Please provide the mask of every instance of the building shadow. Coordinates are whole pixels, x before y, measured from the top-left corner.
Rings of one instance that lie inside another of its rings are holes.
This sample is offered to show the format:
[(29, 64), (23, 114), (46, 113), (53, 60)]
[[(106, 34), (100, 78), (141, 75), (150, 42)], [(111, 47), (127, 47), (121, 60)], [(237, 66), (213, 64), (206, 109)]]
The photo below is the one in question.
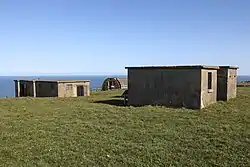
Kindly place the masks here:
[(125, 103), (124, 105), (124, 100), (120, 99), (112, 99), (108, 100), (104, 100), (94, 101), (94, 103), (104, 104), (118, 106), (122, 106), (126, 107)]
[[(104, 100), (94, 101), (93, 103), (105, 104), (108, 105), (127, 107), (129, 106), (138, 108), (147, 106), (151, 106), (153, 107), (155, 106), (167, 108), (176, 109), (184, 108), (186, 107), (182, 106), (166, 105), (157, 105), (153, 104), (143, 105), (128, 105), (124, 104), (124, 100), (120, 99), (112, 99), (108, 100)], [(194, 108), (187, 108), (185, 109), (196, 109)]]
[(124, 104), (124, 100), (118, 99), (112, 99), (108, 100), (103, 100), (95, 101), (92, 103), (96, 103), (109, 105), (123, 107), (129, 107), (129, 106), (138, 108), (148, 106), (154, 107), (154, 106), (167, 108), (170, 109), (187, 109), (195, 111), (199, 110), (201, 110), (197, 108), (187, 107), (182, 106), (178, 105), (157, 105), (153, 104), (143, 105), (128, 105)]
[(112, 98), (123, 98), (123, 96), (112, 96)]
[[(122, 99), (111, 99), (109, 100), (100, 100), (92, 102), (95, 103), (110, 105), (117, 106), (127, 107), (130, 105), (128, 105), (124, 104), (124, 100)], [(139, 107), (152, 106), (152, 107), (155, 106), (169, 108), (176, 109), (185, 108), (185, 107), (184, 106), (176, 105), (159, 105), (153, 104), (150, 104), (146, 105), (131, 105), (129, 106), (135, 107)], [(191, 108), (186, 108), (187, 109), (193, 109)]]

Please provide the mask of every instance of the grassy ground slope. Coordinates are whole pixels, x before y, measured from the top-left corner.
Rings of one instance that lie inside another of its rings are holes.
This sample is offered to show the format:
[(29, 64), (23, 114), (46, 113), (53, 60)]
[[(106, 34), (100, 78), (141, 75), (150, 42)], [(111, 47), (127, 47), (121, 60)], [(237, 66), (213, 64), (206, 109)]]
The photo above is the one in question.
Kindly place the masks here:
[(148, 106), (139, 108), (118, 106), (123, 101), (115, 96), (120, 95), (122, 91), (106, 92), (99, 92), (88, 98), (42, 98), (4, 99), (0, 100), (0, 166), (109, 166), (195, 166), (250, 166), (250, 88), (240, 88), (238, 92), (238, 98), (227, 102), (220, 102), (205, 109), (200, 111), (195, 111), (184, 109), (172, 109), (161, 107), (152, 107)]

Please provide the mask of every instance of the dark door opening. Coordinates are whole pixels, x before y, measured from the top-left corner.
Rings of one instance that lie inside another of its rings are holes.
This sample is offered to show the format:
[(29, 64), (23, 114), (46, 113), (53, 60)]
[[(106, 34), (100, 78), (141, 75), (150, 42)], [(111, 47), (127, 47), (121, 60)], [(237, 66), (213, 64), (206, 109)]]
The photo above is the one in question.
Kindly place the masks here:
[(82, 86), (77, 86), (77, 96), (84, 96), (84, 87)]
[(26, 97), (27, 96), (28, 96), (27, 86), (26, 83), (21, 83), (20, 86), (20, 96)]

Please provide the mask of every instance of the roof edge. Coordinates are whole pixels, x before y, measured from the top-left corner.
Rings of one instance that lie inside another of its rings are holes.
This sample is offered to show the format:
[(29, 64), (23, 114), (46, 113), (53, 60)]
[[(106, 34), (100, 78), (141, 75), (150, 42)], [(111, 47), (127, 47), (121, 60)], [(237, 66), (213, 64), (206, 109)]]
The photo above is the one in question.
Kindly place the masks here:
[(15, 82), (19, 81), (34, 82), (54, 82), (63, 83), (72, 82), (70, 83), (77, 82), (90, 82), (90, 80), (39, 80), (35, 79), (33, 80), (12, 80)]
[(239, 67), (237, 66), (219, 66), (219, 68), (223, 68), (234, 69), (239, 69)]
[(199, 65), (187, 65), (185, 66), (147, 66), (131, 67), (125, 67), (125, 69), (219, 69), (219, 66), (215, 66)]
[(58, 83), (68, 83), (81, 82), (90, 82), (90, 80), (57, 80)]

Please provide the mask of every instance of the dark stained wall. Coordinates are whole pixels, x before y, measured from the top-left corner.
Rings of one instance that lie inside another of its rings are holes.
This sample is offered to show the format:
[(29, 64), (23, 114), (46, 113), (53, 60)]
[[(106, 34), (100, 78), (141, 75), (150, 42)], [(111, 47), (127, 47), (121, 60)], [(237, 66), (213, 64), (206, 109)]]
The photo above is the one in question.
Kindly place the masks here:
[(41, 81), (36, 81), (36, 97), (54, 97), (58, 96), (58, 86), (57, 82)]
[(222, 100), (224, 100), (222, 101), (227, 100), (227, 89), (228, 73), (228, 69), (224, 68), (222, 68), (218, 70), (218, 80), (217, 84), (218, 82), (217, 89), (218, 87), (217, 92), (217, 99), (218, 101)]
[(232, 98), (235, 98), (237, 93), (237, 69), (224, 68), (220, 68), (218, 71), (218, 85), (217, 96), (217, 100), (227, 101), (228, 100)]
[(137, 68), (139, 69), (128, 69), (128, 105), (140, 106), (143, 105), (160, 105), (178, 107), (197, 108), (201, 108), (201, 101), (200, 97), (201, 93), (201, 69), (143, 69)]
[(19, 82), (18, 81), (14, 81), (15, 91), (15, 97), (19, 97), (18, 90), (19, 84), (18, 86)]
[(32, 97), (34, 96), (33, 81), (19, 81), (20, 91), (20, 97), (25, 97), (27, 96)]

